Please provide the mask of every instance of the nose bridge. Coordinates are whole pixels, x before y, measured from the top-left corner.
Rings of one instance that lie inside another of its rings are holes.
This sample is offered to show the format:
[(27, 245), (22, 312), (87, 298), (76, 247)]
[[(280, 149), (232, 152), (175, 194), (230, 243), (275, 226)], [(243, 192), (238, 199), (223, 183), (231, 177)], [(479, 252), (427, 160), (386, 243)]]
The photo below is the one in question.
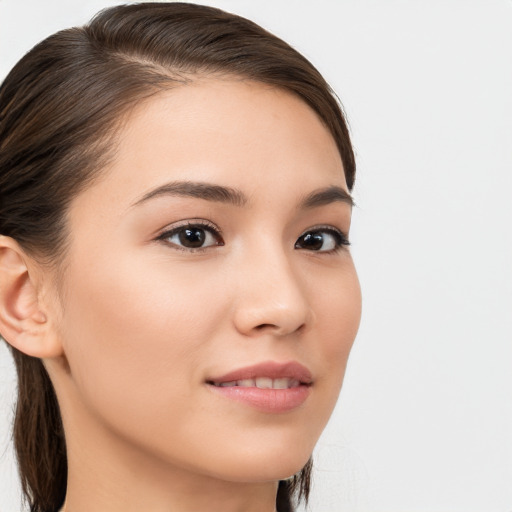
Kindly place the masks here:
[(270, 332), (281, 336), (295, 332), (307, 325), (312, 320), (312, 312), (308, 300), (307, 293), (298, 268), (294, 268), (293, 261), (293, 249), (287, 252), (282, 243), (274, 243), (270, 245), (264, 244), (257, 249), (252, 250), (243, 258), (244, 262), (236, 300), (235, 323), (238, 330), (243, 333), (252, 335), (264, 332)]

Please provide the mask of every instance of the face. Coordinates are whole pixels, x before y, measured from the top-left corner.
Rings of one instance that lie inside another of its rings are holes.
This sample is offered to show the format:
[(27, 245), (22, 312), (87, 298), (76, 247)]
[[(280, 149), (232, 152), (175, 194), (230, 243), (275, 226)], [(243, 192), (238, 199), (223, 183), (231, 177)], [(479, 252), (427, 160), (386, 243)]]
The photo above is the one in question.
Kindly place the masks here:
[(119, 136), (120, 143), (116, 157), (103, 177), (74, 200), (69, 211), (70, 242), (57, 329), (69, 368), (57, 391), (65, 395), (63, 417), (82, 419), (73, 427), (79, 431), (84, 425), (101, 424), (104, 433), (113, 434), (125, 447), (148, 461), (157, 460), (171, 467), (233, 481), (261, 481), (288, 477), (304, 466), (335, 405), (360, 317), (360, 289), (347, 243), (352, 212), (342, 165), (333, 137), (306, 103), (288, 93), (251, 81), (204, 79), (155, 96), (131, 113)]

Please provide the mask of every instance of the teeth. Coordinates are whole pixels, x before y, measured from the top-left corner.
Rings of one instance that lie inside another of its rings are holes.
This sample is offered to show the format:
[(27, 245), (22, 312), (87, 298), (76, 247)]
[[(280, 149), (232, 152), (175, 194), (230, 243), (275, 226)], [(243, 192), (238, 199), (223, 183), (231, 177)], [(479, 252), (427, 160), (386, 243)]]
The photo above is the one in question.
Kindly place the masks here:
[(245, 380), (241, 380), (237, 381), (237, 386), (242, 387), (255, 387), (255, 383), (254, 379), (243, 379)]
[(221, 387), (233, 387), (237, 385), (236, 381), (232, 381), (234, 382), (223, 382), (219, 384), (217, 384)]
[(290, 379), (284, 378), (280, 378), (278, 379), (274, 379), (273, 384), (273, 388), (276, 389), (286, 389), (288, 388), (290, 383)]
[(261, 377), (255, 379), (255, 383), (257, 388), (264, 389), (271, 389), (273, 386), (273, 382), (271, 378)]
[(256, 387), (260, 389), (285, 389), (299, 387), (301, 383), (295, 379), (283, 378), (273, 379), (266, 377), (259, 377), (255, 379), (246, 379), (235, 381), (217, 383), (213, 384), (219, 387), (235, 387), (233, 386), (242, 387)]

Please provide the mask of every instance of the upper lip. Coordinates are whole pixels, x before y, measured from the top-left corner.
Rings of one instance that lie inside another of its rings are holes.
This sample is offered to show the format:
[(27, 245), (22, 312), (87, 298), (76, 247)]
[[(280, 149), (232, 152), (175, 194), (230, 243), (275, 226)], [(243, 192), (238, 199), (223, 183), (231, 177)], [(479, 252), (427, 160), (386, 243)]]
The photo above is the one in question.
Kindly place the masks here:
[(255, 379), (259, 377), (265, 377), (274, 379), (285, 378), (294, 379), (303, 384), (312, 384), (312, 375), (308, 368), (295, 361), (282, 363), (272, 361), (268, 361), (237, 369), (223, 375), (214, 377), (207, 379), (207, 382), (219, 383), (236, 381), (248, 379)]

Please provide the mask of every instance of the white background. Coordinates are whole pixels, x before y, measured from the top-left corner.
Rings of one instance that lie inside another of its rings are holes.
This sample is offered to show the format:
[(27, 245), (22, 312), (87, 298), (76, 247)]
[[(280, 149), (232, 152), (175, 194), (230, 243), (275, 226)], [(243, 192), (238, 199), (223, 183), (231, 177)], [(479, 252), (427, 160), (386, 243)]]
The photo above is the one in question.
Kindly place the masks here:
[[(364, 294), (363, 322), (350, 362), (339, 404), (317, 450), (314, 489), (310, 509), (314, 512), (512, 512), (512, 0), (202, 0), (206, 3), (249, 17), (280, 36), (304, 53), (322, 72), (340, 96), (349, 118), (358, 164), (352, 242)], [(118, 2), (99, 0), (0, 0), (0, 78), (35, 43), (58, 29), (86, 22), (98, 9)], [(14, 383), (13, 366), (3, 345), (0, 351), (0, 512), (20, 511), (16, 471), (8, 445)]]

